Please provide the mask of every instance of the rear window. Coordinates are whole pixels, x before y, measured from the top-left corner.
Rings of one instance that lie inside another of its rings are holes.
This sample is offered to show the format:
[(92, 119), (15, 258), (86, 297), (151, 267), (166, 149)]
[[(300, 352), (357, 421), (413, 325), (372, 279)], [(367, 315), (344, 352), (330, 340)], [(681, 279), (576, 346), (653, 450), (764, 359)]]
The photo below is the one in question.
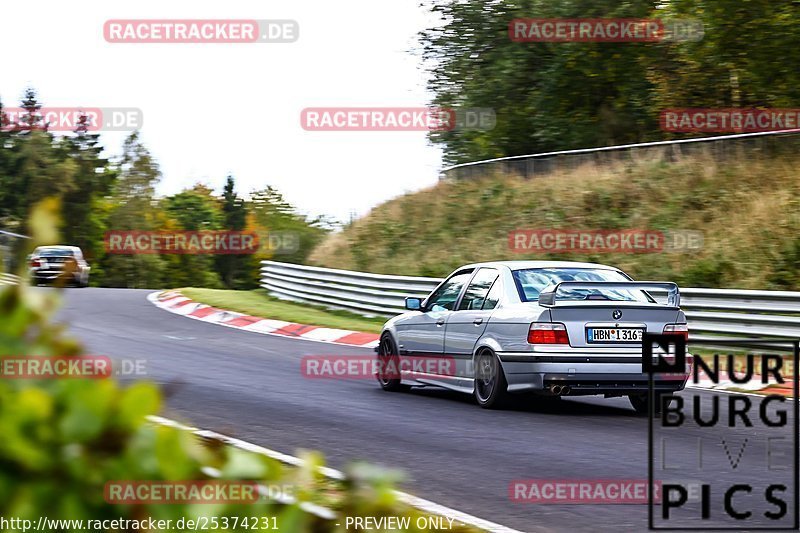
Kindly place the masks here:
[[(513, 271), (513, 278), (522, 301), (537, 301), (542, 290), (551, 285), (566, 281), (593, 282), (626, 282), (631, 280), (619, 272), (605, 269), (557, 268), (542, 268), (540, 269), (525, 269)], [(558, 299), (563, 300), (599, 300), (652, 302), (653, 300), (642, 290), (581, 289), (560, 289)]]
[(54, 249), (50, 248), (46, 249), (37, 250), (34, 255), (42, 257), (73, 256), (73, 252), (71, 249), (63, 248), (58, 248)]

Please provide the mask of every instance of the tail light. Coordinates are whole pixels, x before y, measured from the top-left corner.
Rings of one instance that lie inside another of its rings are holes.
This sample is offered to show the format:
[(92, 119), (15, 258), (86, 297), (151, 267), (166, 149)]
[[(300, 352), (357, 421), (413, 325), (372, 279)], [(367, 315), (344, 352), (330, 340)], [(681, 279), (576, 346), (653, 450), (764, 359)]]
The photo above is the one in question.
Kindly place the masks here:
[(529, 344), (569, 344), (569, 340), (567, 331), (565, 325), (560, 323), (532, 323), (529, 330), (527, 339)]
[(41, 264), (40, 260), (36, 259), (34, 259), (30, 261), (30, 267), (35, 268), (37, 268), (41, 266)]
[[(681, 335), (688, 341), (688, 324), (666, 324), (662, 332), (665, 334)], [(684, 375), (690, 375), (693, 367), (693, 355), (686, 353), (686, 367)]]
[(663, 330), (663, 334), (669, 334), (682, 335), (687, 341), (689, 336), (688, 328), (687, 324), (666, 324)]

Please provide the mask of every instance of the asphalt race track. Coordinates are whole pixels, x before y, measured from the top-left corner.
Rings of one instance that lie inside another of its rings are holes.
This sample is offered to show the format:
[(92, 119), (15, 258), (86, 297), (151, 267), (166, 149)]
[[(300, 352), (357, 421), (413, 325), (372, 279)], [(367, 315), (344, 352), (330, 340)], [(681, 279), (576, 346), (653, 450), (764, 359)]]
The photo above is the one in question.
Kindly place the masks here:
[[(636, 415), (626, 399), (568, 399), (543, 403), (527, 402), (511, 411), (485, 411), (474, 404), (471, 397), (431, 390), (386, 394), (371, 380), (324, 380), (303, 378), (299, 360), (305, 355), (373, 353), (367, 350), (246, 332), (200, 322), (160, 310), (146, 300), (146, 290), (80, 289), (65, 291), (64, 307), (59, 316), (86, 345), (88, 354), (145, 360), (146, 377), (168, 387), (168, 408), (162, 415), (237, 437), (291, 455), (302, 449), (322, 450), (331, 466), (342, 469), (357, 459), (405, 470), (407, 477), (402, 489), (421, 497), (521, 531), (644, 531), (647, 527), (647, 505), (544, 505), (510, 501), (509, 484), (516, 479), (647, 479), (647, 419)], [(673, 465), (691, 467), (696, 461), (698, 438), (708, 439), (703, 464), (705, 475), (717, 483), (740, 480), (743, 471), (755, 488), (786, 477), (786, 471), (768, 470), (764, 464), (767, 444), (762, 424), (752, 428), (681, 428), (670, 433), (667, 454), (674, 453)], [(769, 436), (781, 436), (791, 443), (792, 425), (770, 430)], [(721, 495), (714, 492), (713, 513), (722, 512)], [(731, 467), (746, 437), (748, 441), (736, 469)], [(791, 485), (784, 496), (792, 513), (794, 492)], [(746, 496), (735, 498), (745, 507)], [(776, 508), (762, 503), (758, 510)], [(720, 442), (726, 440), (728, 457)], [(676, 472), (675, 479), (689, 477)]]

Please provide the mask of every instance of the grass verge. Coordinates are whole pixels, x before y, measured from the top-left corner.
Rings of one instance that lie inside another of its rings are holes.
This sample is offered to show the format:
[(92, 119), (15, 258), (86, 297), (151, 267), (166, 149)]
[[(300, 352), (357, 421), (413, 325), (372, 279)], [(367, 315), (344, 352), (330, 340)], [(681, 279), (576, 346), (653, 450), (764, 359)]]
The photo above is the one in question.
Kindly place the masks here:
[[(433, 187), (393, 198), (324, 240), (310, 256), (306, 264), (378, 273), (443, 277), (463, 264), (482, 261), (528, 259), (589, 261), (618, 266), (637, 279), (667, 279), (685, 287), (710, 287), (797, 290), (800, 286), (800, 185), (797, 170), (798, 156), (760, 157), (750, 152), (747, 159), (732, 157), (723, 163), (702, 155), (683, 157), (672, 163), (637, 159), (629, 162), (600, 166), (586, 165), (527, 180), (511, 175), (487, 175), (481, 179), (439, 182)], [(512, 231), (523, 230), (601, 230), (700, 231), (704, 241), (699, 249), (645, 253), (623, 253), (515, 248), (509, 238)]]
[(332, 310), (284, 301), (271, 297), (262, 288), (250, 291), (208, 289), (191, 287), (179, 289), (182, 294), (191, 299), (211, 306), (259, 317), (325, 327), (372, 333), (379, 333), (386, 319), (380, 318), (368, 318), (349, 312)]

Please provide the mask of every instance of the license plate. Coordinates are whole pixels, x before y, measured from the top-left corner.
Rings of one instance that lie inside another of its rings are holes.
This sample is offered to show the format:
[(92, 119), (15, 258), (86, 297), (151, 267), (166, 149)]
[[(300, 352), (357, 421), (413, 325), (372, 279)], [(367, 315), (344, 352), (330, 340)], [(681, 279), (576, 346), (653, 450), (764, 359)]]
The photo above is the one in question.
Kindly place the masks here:
[(636, 342), (641, 342), (643, 338), (643, 329), (639, 328), (587, 328), (587, 339), (589, 343), (596, 343), (609, 342), (613, 343)]

